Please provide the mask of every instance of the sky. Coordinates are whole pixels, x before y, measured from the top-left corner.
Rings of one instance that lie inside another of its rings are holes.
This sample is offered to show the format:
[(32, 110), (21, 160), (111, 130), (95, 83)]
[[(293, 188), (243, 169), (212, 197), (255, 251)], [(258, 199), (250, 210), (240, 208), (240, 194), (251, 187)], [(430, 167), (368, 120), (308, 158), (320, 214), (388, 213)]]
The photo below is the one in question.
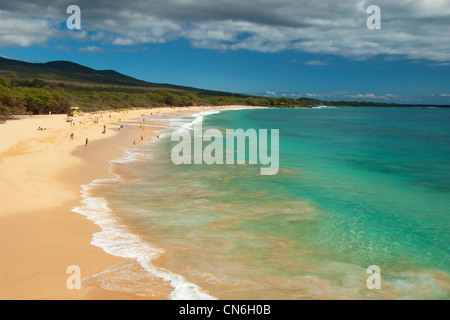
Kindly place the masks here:
[[(422, 104), (450, 104), (450, 0), (238, 0), (90, 0), (36, 0), (32, 1), (1, 1), (0, 6), (0, 56), (31, 62), (45, 62), (59, 60), (71, 61), (99, 70), (111, 69), (142, 80), (230, 92), (268, 96), (307, 97), (328, 100), (351, 100)], [(71, 4), (80, 7), (80, 20), (72, 20), (74, 11), (66, 11)], [(80, 21), (80, 29), (69, 29), (67, 21), (71, 27), (72, 22)], [(378, 6), (379, 12), (367, 9), (373, 5)], [(378, 21), (380, 29), (373, 27)]]

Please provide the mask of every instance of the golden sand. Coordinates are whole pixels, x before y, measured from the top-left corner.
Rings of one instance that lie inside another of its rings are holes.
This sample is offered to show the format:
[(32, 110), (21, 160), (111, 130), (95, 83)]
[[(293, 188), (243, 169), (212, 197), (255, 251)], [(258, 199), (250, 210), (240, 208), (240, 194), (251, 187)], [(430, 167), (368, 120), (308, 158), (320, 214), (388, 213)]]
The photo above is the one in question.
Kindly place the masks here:
[(93, 281), (78, 290), (70, 290), (67, 285), (68, 277), (67, 268), (72, 265), (80, 266), (82, 279), (89, 279), (105, 270), (112, 270), (114, 266), (126, 263), (125, 259), (106, 254), (102, 249), (91, 245), (92, 235), (101, 230), (84, 217), (71, 211), (81, 201), (81, 186), (94, 180), (110, 178), (109, 161), (120, 157), (122, 153), (121, 147), (142, 143), (153, 138), (158, 128), (146, 127), (144, 131), (137, 126), (127, 126), (119, 130), (118, 122), (132, 123), (143, 114), (168, 118), (212, 108), (194, 107), (190, 108), (165, 108), (91, 114), (75, 117), (76, 125), (66, 121), (66, 115), (24, 116), (0, 125), (0, 195), (1, 199), (0, 220), (0, 299), (167, 299), (171, 288), (161, 280), (148, 278), (148, 286), (155, 288), (151, 296), (141, 296), (103, 289)]

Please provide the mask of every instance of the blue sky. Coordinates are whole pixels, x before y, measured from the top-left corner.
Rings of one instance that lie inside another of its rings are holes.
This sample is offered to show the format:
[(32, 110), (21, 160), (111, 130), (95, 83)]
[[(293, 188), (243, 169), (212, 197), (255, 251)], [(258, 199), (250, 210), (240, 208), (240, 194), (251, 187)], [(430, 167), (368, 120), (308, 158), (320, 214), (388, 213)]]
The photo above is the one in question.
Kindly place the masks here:
[(372, 15), (365, 10), (375, 2), (348, 0), (338, 2), (327, 0), (313, 2), (300, 0), (250, 0), (246, 1), (226, 0), (212, 0), (96, 1), (77, 1), (81, 11), (81, 30), (69, 30), (66, 25), (67, 7), (76, 3), (63, 0), (38, 0), (0, 4), (0, 56), (33, 62), (68, 60), (97, 69), (111, 69), (146, 81), (175, 84), (215, 90), (271, 96), (306, 97), (336, 100), (358, 100), (407, 103), (450, 104), (450, 0), (376, 1), (381, 10), (381, 30), (369, 30), (365, 22)]

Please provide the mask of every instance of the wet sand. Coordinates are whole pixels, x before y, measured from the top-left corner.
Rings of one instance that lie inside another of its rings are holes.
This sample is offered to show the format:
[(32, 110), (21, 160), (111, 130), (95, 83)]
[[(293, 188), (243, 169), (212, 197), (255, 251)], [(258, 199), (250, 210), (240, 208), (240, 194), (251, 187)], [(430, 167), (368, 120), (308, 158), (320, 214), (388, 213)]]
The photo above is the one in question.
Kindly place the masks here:
[[(168, 299), (171, 287), (159, 279), (146, 279), (149, 283), (144, 285), (154, 288), (152, 296), (141, 296), (103, 289), (93, 281), (84, 281), (80, 290), (69, 290), (67, 280), (72, 274), (67, 273), (67, 267), (75, 265), (81, 269), (81, 279), (89, 279), (106, 270), (132, 262), (108, 254), (91, 244), (92, 235), (100, 228), (84, 217), (71, 211), (81, 202), (81, 186), (88, 184), (95, 179), (105, 179), (113, 177), (109, 170), (109, 161), (120, 157), (123, 153), (122, 147), (131, 146), (134, 142), (138, 145), (154, 138), (156, 134), (167, 122), (157, 120), (166, 119), (213, 108), (203, 107), (186, 108), (164, 108), (90, 114), (74, 117), (75, 125), (66, 121), (66, 115), (23, 116), (0, 125), (0, 194), (2, 201), (0, 213), (0, 256), (2, 260), (0, 267), (0, 299), (87, 299), (91, 300), (124, 299)], [(142, 131), (138, 124), (144, 124), (139, 117), (152, 114), (156, 119), (152, 120), (155, 127), (146, 127)], [(122, 123), (124, 127), (120, 131), (118, 123)], [(102, 133), (106, 124), (106, 133)]]

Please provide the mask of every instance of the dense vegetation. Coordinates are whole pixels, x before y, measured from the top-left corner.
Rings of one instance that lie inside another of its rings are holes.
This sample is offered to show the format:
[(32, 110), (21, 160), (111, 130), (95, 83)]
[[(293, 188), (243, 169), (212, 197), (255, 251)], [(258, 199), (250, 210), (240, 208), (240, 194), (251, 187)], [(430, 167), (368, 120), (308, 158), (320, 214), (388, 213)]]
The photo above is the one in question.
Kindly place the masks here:
[(174, 89), (130, 86), (108, 86), (65, 83), (61, 82), (57, 83), (36, 79), (20, 79), (15, 73), (11, 73), (9, 77), (0, 76), (0, 114), (4, 119), (14, 114), (32, 114), (67, 113), (70, 106), (77, 106), (83, 111), (92, 111), (129, 108), (146, 108), (168, 106), (180, 107), (210, 105), (214, 106), (227, 105), (244, 105), (281, 107), (279, 106), (300, 107), (318, 105), (321, 101), (306, 99), (270, 98), (201, 90), (197, 92)]
[(6, 119), (16, 114), (46, 114), (50, 112), (60, 114), (67, 113), (70, 107), (74, 106), (79, 107), (81, 111), (93, 111), (132, 108), (147, 108), (169, 106), (181, 107), (192, 106), (250, 105), (255, 106), (280, 107), (311, 107), (323, 105), (332, 106), (403, 106), (405, 105), (350, 101), (325, 101), (303, 98), (298, 99), (262, 97), (228, 93), (172, 86), (168, 85), (164, 87), (127, 85), (110, 85), (80, 82), (60, 82), (38, 79), (19, 78), (16, 73), (12, 72), (7, 76), (0, 76), (0, 121)]
[(0, 77), (0, 115), (7, 118), (13, 114), (38, 114), (51, 112), (58, 113), (66, 113), (71, 101), (71, 96), (61, 89), (57, 87), (53, 88), (49, 86), (42, 80), (28, 80), (20, 79), (13, 73), (10, 78)]

